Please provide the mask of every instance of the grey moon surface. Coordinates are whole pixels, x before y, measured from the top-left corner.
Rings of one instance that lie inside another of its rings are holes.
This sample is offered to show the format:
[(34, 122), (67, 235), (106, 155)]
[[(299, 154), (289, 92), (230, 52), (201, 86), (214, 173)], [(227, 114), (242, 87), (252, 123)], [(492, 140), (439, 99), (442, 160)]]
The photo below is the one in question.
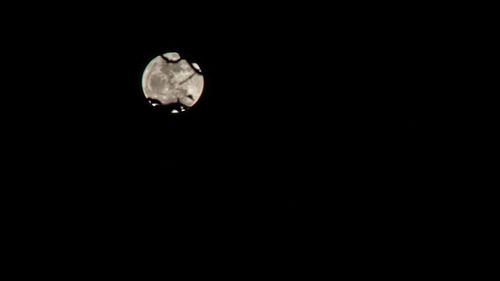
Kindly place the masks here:
[(144, 94), (147, 98), (158, 100), (162, 105), (166, 105), (178, 102), (187, 107), (192, 107), (199, 99), (203, 91), (204, 85), (204, 79), (199, 66), (195, 63), (191, 63), (184, 59), (176, 52), (170, 52), (154, 58), (147, 66), (143, 74), (142, 81), (142, 86)]

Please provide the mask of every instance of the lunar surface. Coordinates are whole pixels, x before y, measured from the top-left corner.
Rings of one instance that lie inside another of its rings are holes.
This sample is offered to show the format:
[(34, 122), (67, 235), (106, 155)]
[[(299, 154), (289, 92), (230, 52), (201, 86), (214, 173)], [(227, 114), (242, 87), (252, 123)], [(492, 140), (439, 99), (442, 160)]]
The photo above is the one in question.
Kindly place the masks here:
[(203, 91), (204, 83), (204, 79), (199, 66), (195, 63), (188, 62), (186, 59), (182, 59), (178, 53), (174, 52), (170, 52), (156, 57), (147, 65), (142, 78), (142, 85), (144, 94), (150, 103), (154, 106), (162, 106), (171, 105), (175, 107), (170, 113), (178, 113), (184, 111), (188, 108), (192, 107), (199, 99)]

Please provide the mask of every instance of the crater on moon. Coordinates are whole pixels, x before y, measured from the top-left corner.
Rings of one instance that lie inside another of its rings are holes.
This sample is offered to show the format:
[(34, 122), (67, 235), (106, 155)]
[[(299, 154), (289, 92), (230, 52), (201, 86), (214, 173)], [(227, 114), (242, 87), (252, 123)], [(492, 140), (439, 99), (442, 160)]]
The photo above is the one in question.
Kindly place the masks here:
[(185, 59), (181, 58), (180, 54), (175, 52), (169, 52), (154, 58), (147, 66), (143, 74), (142, 81), (142, 87), (146, 98), (152, 106), (167, 106), (172, 107), (171, 113), (177, 113), (182, 112), (191, 107), (198, 101), (203, 91), (204, 83), (204, 79), (198, 64), (189, 62)]

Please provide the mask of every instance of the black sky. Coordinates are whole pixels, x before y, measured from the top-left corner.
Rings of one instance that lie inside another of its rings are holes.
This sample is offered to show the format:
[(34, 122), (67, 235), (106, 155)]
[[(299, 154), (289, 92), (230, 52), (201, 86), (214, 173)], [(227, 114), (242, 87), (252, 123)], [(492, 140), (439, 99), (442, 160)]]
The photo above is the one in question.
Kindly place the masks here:
[[(432, 14), (424, 24), (410, 8), (396, 13), (382, 6), (376, 11), (367, 7), (296, 7), (291, 4), (276, 6), (251, 5), (183, 7), (144, 3), (140, 5), (121, 4), (105, 6), (69, 7), (66, 12), (37, 13), (33, 10), (27, 26), (7, 34), (12, 55), (16, 71), (9, 83), (21, 98), (4, 103), (9, 139), (19, 156), (12, 157), (12, 166), (22, 176), (28, 168), (37, 180), (27, 191), (37, 209), (55, 208), (54, 213), (73, 221), (89, 216), (102, 221), (101, 214), (113, 215), (123, 223), (135, 213), (148, 222), (160, 219), (174, 210), (181, 217), (239, 221), (250, 219), (265, 221), (297, 221), (315, 219), (329, 212), (337, 216), (341, 213), (364, 218), (374, 214), (389, 214), (389, 220), (415, 215), (404, 207), (416, 204), (412, 195), (422, 184), (419, 174), (424, 159), (426, 124), (432, 123), (434, 86), (443, 62), (434, 58), (443, 51), (439, 34), (431, 23)], [(205, 76), (205, 91), (196, 106), (184, 114), (173, 116), (149, 106), (141, 92), (141, 73), (153, 57), (173, 50), (200, 65)]]

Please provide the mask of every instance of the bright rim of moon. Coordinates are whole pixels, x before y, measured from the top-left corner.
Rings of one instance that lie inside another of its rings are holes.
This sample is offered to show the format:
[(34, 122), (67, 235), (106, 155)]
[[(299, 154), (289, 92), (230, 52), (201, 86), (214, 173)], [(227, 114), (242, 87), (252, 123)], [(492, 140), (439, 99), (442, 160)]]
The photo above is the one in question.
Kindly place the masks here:
[(154, 58), (147, 66), (143, 74), (142, 81), (142, 86), (144, 94), (152, 106), (171, 105), (175, 105), (177, 108), (172, 109), (171, 113), (178, 113), (184, 111), (188, 108), (192, 107), (199, 99), (203, 91), (204, 83), (204, 79), (198, 64), (189, 62), (185, 59), (182, 59), (178, 52), (169, 52)]

